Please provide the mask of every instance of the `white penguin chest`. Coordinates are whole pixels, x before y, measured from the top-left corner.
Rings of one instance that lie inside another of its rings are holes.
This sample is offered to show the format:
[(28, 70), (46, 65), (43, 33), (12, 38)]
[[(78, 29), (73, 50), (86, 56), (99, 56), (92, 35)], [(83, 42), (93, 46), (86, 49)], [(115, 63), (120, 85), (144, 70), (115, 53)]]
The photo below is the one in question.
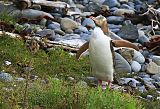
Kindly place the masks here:
[(111, 41), (110, 37), (108, 37), (104, 35), (103, 36), (98, 34), (99, 33), (95, 33), (91, 38), (89, 44), (89, 52), (92, 69), (92, 73), (98, 78), (102, 80), (108, 80), (113, 81), (113, 57), (112, 55), (110, 41)]

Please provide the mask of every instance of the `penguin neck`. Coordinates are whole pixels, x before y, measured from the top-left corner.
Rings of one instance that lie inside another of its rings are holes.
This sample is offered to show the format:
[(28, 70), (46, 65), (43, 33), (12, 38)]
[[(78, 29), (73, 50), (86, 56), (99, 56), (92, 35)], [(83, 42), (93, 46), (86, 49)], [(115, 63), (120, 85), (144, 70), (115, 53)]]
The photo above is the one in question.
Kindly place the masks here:
[(97, 26), (97, 27), (94, 28), (93, 33), (93, 38), (98, 38), (106, 36), (105, 35), (101, 28)]

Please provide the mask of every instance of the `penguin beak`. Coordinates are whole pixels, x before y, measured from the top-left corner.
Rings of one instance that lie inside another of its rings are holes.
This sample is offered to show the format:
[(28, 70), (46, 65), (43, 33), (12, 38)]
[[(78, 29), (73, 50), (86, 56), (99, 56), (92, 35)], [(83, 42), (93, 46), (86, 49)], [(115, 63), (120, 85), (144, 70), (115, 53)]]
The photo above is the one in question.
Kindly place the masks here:
[(82, 53), (86, 51), (89, 47), (89, 42), (87, 42), (83, 44), (79, 49), (76, 54), (76, 58), (78, 61)]
[(132, 48), (138, 51), (139, 51), (139, 48), (137, 46), (126, 40), (112, 40), (113, 45), (116, 47), (127, 47)]

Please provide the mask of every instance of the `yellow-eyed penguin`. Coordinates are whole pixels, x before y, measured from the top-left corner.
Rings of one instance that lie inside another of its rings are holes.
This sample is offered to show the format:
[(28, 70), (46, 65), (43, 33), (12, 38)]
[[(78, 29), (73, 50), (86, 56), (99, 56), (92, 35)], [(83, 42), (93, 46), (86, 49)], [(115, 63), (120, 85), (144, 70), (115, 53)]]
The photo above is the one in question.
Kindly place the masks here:
[(76, 57), (78, 59), (79, 59), (82, 53), (88, 49), (89, 49), (89, 54), (92, 70), (93, 76), (94, 74), (97, 79), (102, 86), (102, 81), (104, 81), (108, 82), (108, 86), (110, 87), (113, 80), (113, 74), (114, 70), (113, 61), (113, 48), (112, 44), (116, 47), (128, 47), (133, 48), (137, 50), (138, 50), (138, 47), (128, 41), (124, 40), (112, 40), (110, 37), (106, 36), (100, 27), (95, 27), (91, 35), (89, 42), (87, 42), (82, 45), (77, 52)]

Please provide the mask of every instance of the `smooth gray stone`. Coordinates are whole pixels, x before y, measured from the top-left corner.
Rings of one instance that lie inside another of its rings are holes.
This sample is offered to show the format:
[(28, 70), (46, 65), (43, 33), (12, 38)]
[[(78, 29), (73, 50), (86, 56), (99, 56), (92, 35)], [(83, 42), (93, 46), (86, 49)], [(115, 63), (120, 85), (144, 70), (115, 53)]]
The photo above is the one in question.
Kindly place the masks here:
[(142, 72), (146, 72), (146, 64), (142, 64), (141, 66), (141, 70)]
[(53, 30), (49, 29), (43, 29), (42, 31), (38, 31), (34, 34), (38, 34), (40, 37), (44, 37), (48, 35), (55, 35), (55, 32)]
[(152, 95), (148, 95), (147, 94), (146, 99), (151, 100), (153, 100), (153, 96)]
[(109, 29), (117, 29), (118, 27), (118, 29), (122, 27), (122, 25), (120, 25), (108, 24)]
[(25, 79), (26, 78), (18, 77), (20, 78), (16, 78), (16, 81), (21, 82), (19, 81), (24, 81)]
[(76, 34), (66, 34), (64, 37), (64, 39), (68, 40), (75, 39), (80, 39), (80, 35)]
[(142, 5), (135, 5), (135, 10), (140, 13), (142, 13), (146, 11), (147, 10), (146, 6)]
[(99, 12), (101, 7), (100, 6), (100, 5), (94, 2), (89, 2), (89, 4), (86, 4), (85, 7), (84, 11), (97, 12)]
[(115, 52), (115, 61), (114, 59), (115, 63), (115, 71), (120, 72), (124, 72), (131, 73), (132, 72), (130, 64), (118, 53)]
[(144, 85), (143, 86), (139, 86), (137, 87), (138, 91), (140, 91), (142, 93), (147, 92), (147, 91)]
[(120, 8), (125, 9), (135, 10), (134, 9), (134, 8), (126, 4), (122, 4), (120, 7)]
[(145, 36), (140, 36), (138, 39), (138, 40), (143, 46), (144, 42), (149, 42), (149, 38), (148, 37), (144, 35)]
[(124, 25), (121, 29), (117, 34), (119, 36), (124, 39), (132, 41), (136, 41), (138, 38), (139, 37), (138, 30), (133, 24), (127, 24), (129, 25)]
[(147, 0), (147, 3), (150, 4), (154, 4), (157, 0)]
[(151, 78), (158, 82), (160, 82), (160, 73), (153, 75)]
[(20, 10), (11, 11), (13, 12), (10, 14), (16, 18), (22, 18), (35, 19), (45, 16), (49, 18), (50, 19), (54, 19), (54, 17), (49, 13), (37, 10), (31, 9), (27, 9), (23, 10), (22, 11)]
[(136, 61), (132, 61), (131, 63), (131, 67), (133, 72), (139, 72), (141, 69), (141, 65)]
[(134, 0), (135, 5), (142, 5), (144, 3), (140, 0)]
[(73, 31), (77, 34), (85, 33), (89, 33), (88, 32), (87, 28), (83, 26), (79, 26), (78, 28)]
[(103, 3), (103, 5), (108, 5), (110, 8), (115, 7), (119, 7), (120, 5), (120, 3), (116, 0), (105, 0)]
[(138, 76), (142, 78), (150, 78), (150, 75), (146, 74), (148, 73), (143, 72), (138, 75)]
[(134, 3), (132, 2), (128, 2), (127, 4), (134, 9), (135, 7)]
[(118, 81), (120, 85), (127, 85), (131, 86), (135, 88), (140, 84), (140, 82), (133, 78), (120, 78), (120, 80)]
[(152, 82), (144, 81), (144, 84), (148, 87), (152, 89), (156, 89), (156, 88), (153, 84)]
[(111, 16), (107, 17), (107, 19), (108, 23), (115, 24), (119, 24), (123, 22), (124, 20), (124, 18), (119, 16)]
[(71, 31), (77, 28), (78, 28), (78, 23), (75, 21), (71, 19), (66, 17), (67, 18), (62, 18), (60, 22), (60, 25), (61, 29), (65, 31), (66, 32)]
[(146, 49), (141, 52), (144, 57), (148, 57), (150, 54), (150, 52)]
[(47, 27), (47, 29), (51, 29), (52, 30), (56, 29), (60, 29), (60, 25), (59, 25), (52, 23), (53, 24), (49, 24)]
[(113, 12), (119, 8), (116, 7), (114, 7), (109, 10), (112, 12)]
[(10, 82), (14, 79), (13, 78), (9, 73), (2, 72), (1, 70), (0, 75), (0, 81), (5, 82)]
[(82, 33), (80, 34), (81, 38), (82, 39), (86, 41), (89, 41), (91, 36), (92, 35), (90, 35), (86, 33)]
[(87, 27), (85, 26), (89, 26), (93, 28), (96, 26), (93, 20), (89, 18), (85, 18), (82, 23), (82, 26)]
[(150, 55), (150, 57), (154, 63), (155, 62), (159, 67), (160, 65), (160, 56), (152, 55)]

